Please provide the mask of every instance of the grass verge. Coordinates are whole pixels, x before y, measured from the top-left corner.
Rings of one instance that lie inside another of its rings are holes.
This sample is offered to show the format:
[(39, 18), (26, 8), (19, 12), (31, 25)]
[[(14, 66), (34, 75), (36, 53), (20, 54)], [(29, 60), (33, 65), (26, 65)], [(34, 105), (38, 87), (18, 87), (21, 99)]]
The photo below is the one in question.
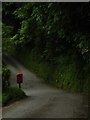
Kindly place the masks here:
[(25, 93), (20, 89), (15, 87), (9, 87), (7, 90), (2, 93), (2, 106), (8, 105), (9, 104), (13, 102), (21, 99), (26, 97)]

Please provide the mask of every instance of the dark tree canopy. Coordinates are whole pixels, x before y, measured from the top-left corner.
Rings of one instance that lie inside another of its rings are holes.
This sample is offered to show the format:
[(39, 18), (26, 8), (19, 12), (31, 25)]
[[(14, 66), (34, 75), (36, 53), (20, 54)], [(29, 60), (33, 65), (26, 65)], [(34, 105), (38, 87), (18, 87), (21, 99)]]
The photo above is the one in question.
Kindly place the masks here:
[(79, 63), (83, 63), (87, 64), (90, 59), (89, 55), (90, 55), (89, 47), (90, 33), (90, 5), (87, 3), (50, 3), (52, 2), (46, 3), (16, 3), (12, 2), (10, 3), (3, 3), (3, 51), (11, 52), (15, 51), (16, 52), (22, 51), (25, 49), (29, 51), (29, 53), (34, 53), (43, 61), (45, 61), (50, 64), (57, 64), (57, 60), (60, 56), (65, 55), (71, 55), (75, 54), (77, 57), (77, 61), (83, 61)]

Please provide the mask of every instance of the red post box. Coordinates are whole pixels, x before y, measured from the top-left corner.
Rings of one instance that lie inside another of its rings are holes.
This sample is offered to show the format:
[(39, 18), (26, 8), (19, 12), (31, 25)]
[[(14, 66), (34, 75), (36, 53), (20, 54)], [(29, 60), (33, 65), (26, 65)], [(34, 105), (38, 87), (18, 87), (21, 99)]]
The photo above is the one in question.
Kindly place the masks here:
[(19, 88), (21, 88), (21, 83), (23, 83), (23, 74), (22, 73), (17, 73), (16, 75), (18, 85), (19, 83)]
[(23, 74), (21, 73), (17, 73), (16, 77), (17, 75), (17, 83), (23, 83)]

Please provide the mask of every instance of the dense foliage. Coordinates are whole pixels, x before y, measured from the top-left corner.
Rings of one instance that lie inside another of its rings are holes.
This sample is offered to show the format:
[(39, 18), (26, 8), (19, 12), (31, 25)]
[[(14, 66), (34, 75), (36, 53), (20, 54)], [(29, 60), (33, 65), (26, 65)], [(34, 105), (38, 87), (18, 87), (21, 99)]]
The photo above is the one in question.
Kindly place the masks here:
[(89, 76), (89, 72), (90, 65), (88, 64), (90, 60), (90, 53), (88, 43), (89, 45), (90, 33), (90, 5), (87, 3), (3, 3), (3, 50), (4, 52), (8, 52), (17, 56), (19, 59), (22, 58), (21, 60), (27, 67), (31, 67), (38, 75), (42, 77), (48, 82), (62, 88), (69, 89), (74, 89), (80, 91), (86, 90), (87, 88)]
[(3, 64), (2, 69), (2, 88), (4, 92), (10, 85), (10, 80), (9, 82), (10, 75), (10, 71), (5, 64), (4, 66)]

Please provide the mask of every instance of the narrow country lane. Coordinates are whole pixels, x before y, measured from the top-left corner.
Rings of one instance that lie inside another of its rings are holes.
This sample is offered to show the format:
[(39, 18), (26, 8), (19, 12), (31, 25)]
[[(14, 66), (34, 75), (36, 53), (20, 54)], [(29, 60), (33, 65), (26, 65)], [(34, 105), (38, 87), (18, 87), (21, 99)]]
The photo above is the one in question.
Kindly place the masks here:
[(12, 73), (11, 74), (11, 79), (10, 77), (11, 85), (13, 86), (17, 86), (16, 80), (16, 76), (15, 76), (17, 72), (22, 72), (24, 75), (24, 83), (22, 84), (22, 88), (28, 96), (28, 97), (22, 100), (15, 102), (9, 106), (3, 107), (3, 118), (83, 118), (87, 117), (88, 109), (88, 104), (86, 100), (84, 102), (85, 97), (81, 94), (72, 93), (66, 92), (62, 90), (58, 90), (49, 86), (45, 84), (43, 80), (38, 78), (37, 76), (28, 70), (18, 62), (12, 58), (8, 56), (4, 56), (4, 59), (7, 63)]

